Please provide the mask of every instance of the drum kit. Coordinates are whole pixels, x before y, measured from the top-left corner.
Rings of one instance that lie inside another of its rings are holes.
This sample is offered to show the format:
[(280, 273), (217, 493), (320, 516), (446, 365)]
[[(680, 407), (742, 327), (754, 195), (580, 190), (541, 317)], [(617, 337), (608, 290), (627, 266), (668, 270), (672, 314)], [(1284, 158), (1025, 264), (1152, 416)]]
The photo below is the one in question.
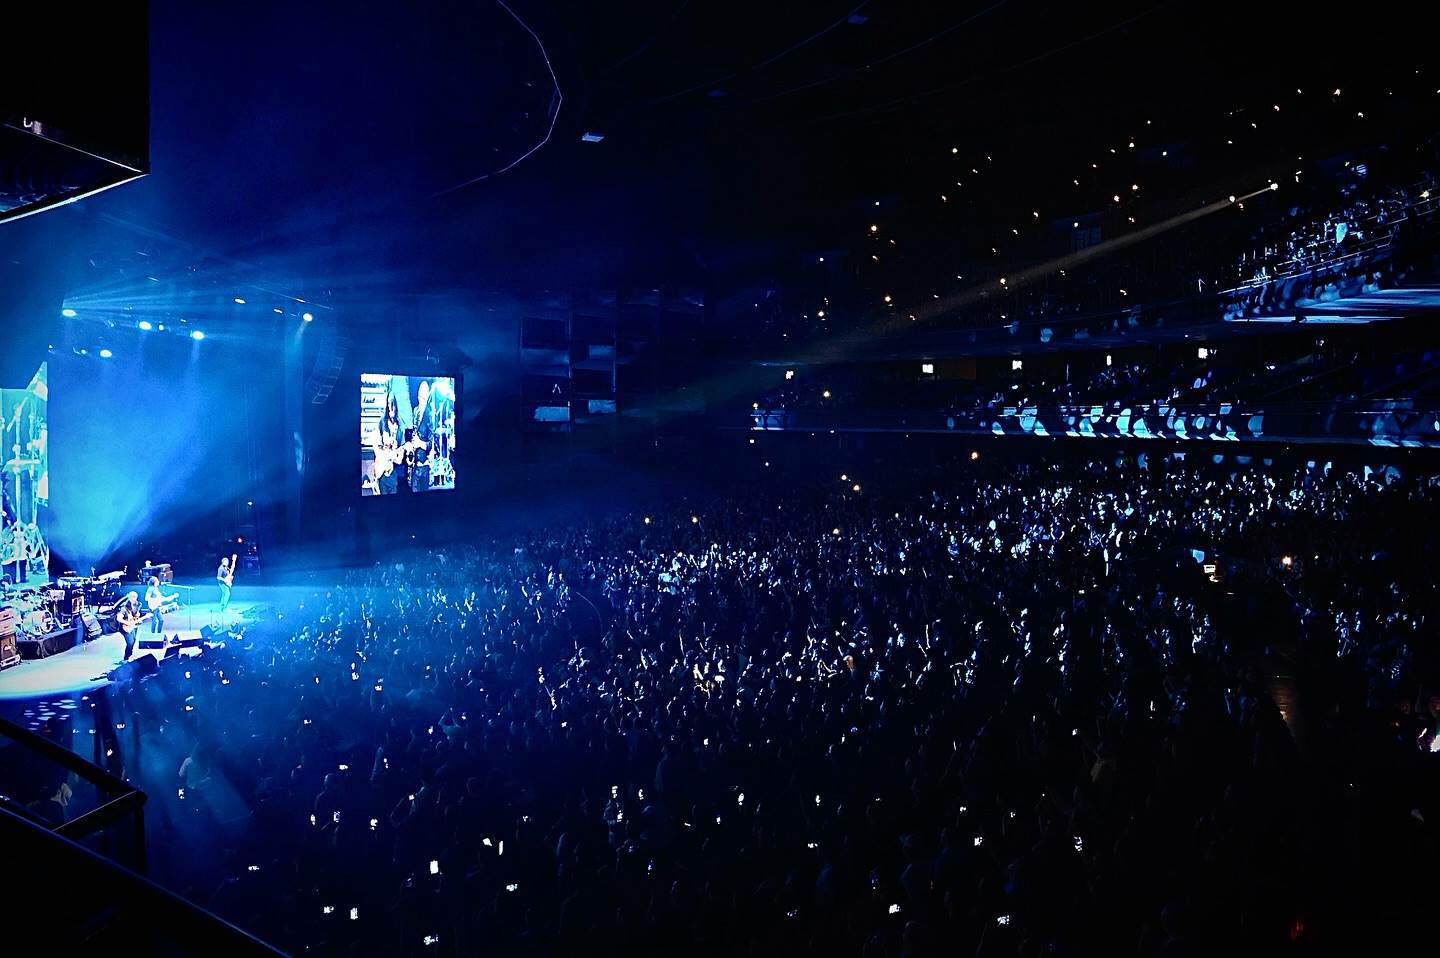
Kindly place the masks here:
[(9, 611), (15, 635), (23, 648), (26, 643), (36, 643), (75, 627), (76, 620), (89, 608), (104, 612), (106, 606), (116, 603), (124, 572), (118, 571), (96, 576), (86, 576), (70, 573), (58, 577), (54, 583), (7, 591), (0, 599), (0, 605)]

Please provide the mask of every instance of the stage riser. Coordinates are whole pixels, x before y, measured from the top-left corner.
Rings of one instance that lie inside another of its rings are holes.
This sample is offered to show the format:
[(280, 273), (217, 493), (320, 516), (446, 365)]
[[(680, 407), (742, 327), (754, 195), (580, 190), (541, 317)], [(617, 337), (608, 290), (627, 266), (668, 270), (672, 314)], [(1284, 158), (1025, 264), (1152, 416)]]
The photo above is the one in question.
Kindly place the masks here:
[(17, 637), (17, 645), (22, 659), (26, 660), (43, 658), (77, 647), (80, 630), (73, 626), (37, 638)]

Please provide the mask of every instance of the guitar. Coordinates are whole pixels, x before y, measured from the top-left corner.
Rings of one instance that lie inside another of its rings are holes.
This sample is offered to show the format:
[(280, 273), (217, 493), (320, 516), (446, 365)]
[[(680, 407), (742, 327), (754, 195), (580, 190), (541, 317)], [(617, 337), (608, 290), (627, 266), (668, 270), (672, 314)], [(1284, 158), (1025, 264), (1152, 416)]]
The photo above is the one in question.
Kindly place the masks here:
[(398, 446), (375, 446), (376, 467), (375, 472), (376, 478), (385, 478), (392, 474), (396, 465), (403, 461), (408, 465), (412, 465), (412, 455), (414, 451), (425, 448), (429, 445), (420, 439), (412, 439)]
[(126, 603), (116, 613), (117, 622), (127, 631), (134, 630), (144, 621), (145, 615), (135, 608)]
[(415, 468), (419, 463), (416, 453), (429, 451), (431, 445), (429, 441), (416, 438), (412, 438), (406, 442), (404, 446), (405, 454), (405, 463), (408, 468)]
[(236, 568), (238, 555), (233, 553), (228, 567), (228, 573), (223, 577), (217, 577), (218, 580), (227, 586), (232, 584)]
[(179, 594), (164, 594), (157, 585), (146, 589), (145, 601), (147, 608), (151, 611), (164, 615), (177, 610)]

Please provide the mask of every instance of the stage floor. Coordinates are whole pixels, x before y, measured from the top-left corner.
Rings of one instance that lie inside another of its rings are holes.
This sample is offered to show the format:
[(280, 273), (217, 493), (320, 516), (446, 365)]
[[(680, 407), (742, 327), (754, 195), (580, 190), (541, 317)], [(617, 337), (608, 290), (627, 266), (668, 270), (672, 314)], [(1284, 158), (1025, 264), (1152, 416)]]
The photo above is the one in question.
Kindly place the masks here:
[[(118, 633), (111, 633), (61, 653), (43, 659), (27, 660), (0, 672), (0, 700), (31, 699), (86, 692), (108, 684), (108, 675), (123, 663), (124, 641)], [(233, 601), (222, 617), (216, 602), (197, 603), (168, 617), (166, 634), (186, 639), (198, 638), (204, 626), (223, 628), (257, 617), (264, 609), (264, 603)], [(163, 657), (163, 650), (144, 650), (136, 648), (133, 658), (149, 655), (157, 659)], [(138, 638), (148, 638), (149, 632), (143, 625)], [(193, 649), (180, 649), (180, 655), (196, 654)]]

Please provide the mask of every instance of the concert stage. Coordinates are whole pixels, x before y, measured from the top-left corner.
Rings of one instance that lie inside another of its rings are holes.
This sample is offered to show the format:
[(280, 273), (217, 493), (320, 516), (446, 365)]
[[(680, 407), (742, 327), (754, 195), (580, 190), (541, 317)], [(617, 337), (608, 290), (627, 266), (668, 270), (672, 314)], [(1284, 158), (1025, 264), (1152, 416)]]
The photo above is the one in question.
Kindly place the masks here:
[[(108, 684), (110, 675), (123, 663), (124, 642), (119, 633), (107, 633), (99, 638), (46, 658), (24, 661), (0, 672), (0, 700), (30, 699), (73, 693), (83, 693)], [(200, 640), (202, 629), (208, 626), (221, 629), (254, 620), (265, 610), (265, 603), (258, 601), (233, 601), (222, 617), (216, 602), (197, 603), (168, 617), (166, 636), (178, 636), (182, 642)], [(165, 649), (148, 650), (137, 647), (132, 658), (150, 656), (158, 660), (164, 657)], [(198, 647), (194, 645), (177, 649), (179, 655), (193, 655)], [(139, 641), (150, 639), (148, 628), (143, 625), (137, 635)]]

